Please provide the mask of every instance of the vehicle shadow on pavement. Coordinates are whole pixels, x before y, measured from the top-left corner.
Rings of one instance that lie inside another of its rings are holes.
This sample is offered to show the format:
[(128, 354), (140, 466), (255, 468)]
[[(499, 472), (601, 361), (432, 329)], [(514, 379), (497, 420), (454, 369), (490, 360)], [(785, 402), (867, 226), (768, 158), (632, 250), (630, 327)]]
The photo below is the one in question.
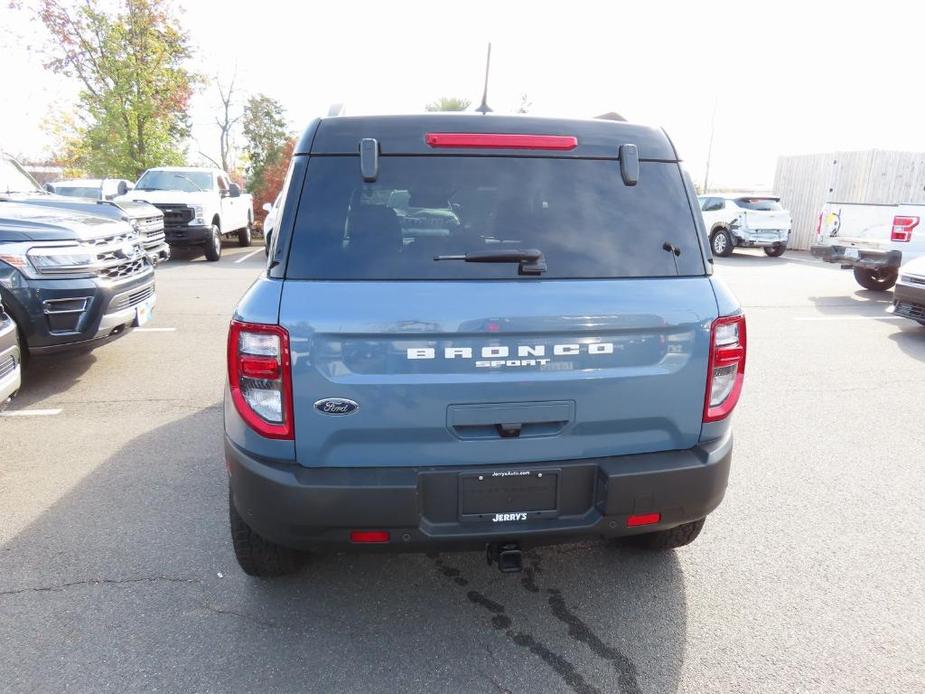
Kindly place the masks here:
[(11, 410), (25, 409), (67, 391), (74, 383), (78, 382), (97, 360), (96, 356), (89, 352), (76, 352), (36, 357), (32, 357), (26, 364), (22, 376), (22, 385), (18, 394), (10, 406)]
[(685, 579), (676, 553), (652, 554), (592, 542), (529, 550), (522, 574), (503, 574), (486, 565), (483, 553), (374, 555), (347, 554), (312, 557), (298, 576), (259, 581), (242, 574), (233, 557), (227, 524), (227, 485), (223, 462), (221, 407), (217, 404), (147, 431), (104, 461), (0, 549), (0, 669), (10, 690), (136, 691), (153, 687), (166, 691), (226, 691), (577, 692), (581, 694), (677, 690), (688, 637)]
[(917, 324), (911, 321), (907, 321), (900, 326), (900, 329), (889, 336), (900, 348), (904, 352), (908, 355), (925, 363), (925, 327)]
[(883, 316), (892, 322), (893, 318), (885, 312), (892, 302), (892, 292), (887, 292), (859, 289), (848, 295), (820, 296), (813, 296), (807, 297), (811, 300), (820, 314), (836, 316), (840, 315), (845, 316), (855, 315), (864, 316)]
[[(172, 249), (170, 259), (157, 267), (164, 269), (168, 269), (193, 263), (201, 263), (210, 268), (226, 268), (230, 266), (235, 269), (241, 269), (241, 265), (234, 262), (247, 254), (258, 250), (263, 251), (264, 247), (261, 241), (254, 240), (249, 247), (240, 247), (236, 240), (227, 240), (223, 241), (223, 253), (221, 259), (215, 262), (211, 262), (206, 259), (203, 249), (196, 247), (179, 247)], [(266, 256), (262, 253), (254, 256), (251, 260), (258, 259), (262, 262)]]
[(731, 255), (724, 257), (713, 256), (714, 265), (721, 267), (726, 265), (731, 266), (740, 266), (769, 267), (798, 264), (803, 265), (810, 264), (826, 270), (839, 270), (837, 266), (817, 260), (807, 253), (787, 251), (780, 257), (769, 257), (761, 249), (746, 249), (738, 248)]

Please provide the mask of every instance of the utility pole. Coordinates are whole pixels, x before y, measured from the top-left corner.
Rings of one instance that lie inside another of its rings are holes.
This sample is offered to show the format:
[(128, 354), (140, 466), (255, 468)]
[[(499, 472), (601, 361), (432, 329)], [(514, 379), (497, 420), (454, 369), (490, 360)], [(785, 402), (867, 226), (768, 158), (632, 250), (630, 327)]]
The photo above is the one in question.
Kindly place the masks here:
[(710, 134), (709, 141), (704, 182), (702, 191), (705, 195), (708, 191), (709, 175), (711, 162), (712, 152), (715, 130), (715, 119), (718, 103), (718, 96), (716, 96), (714, 102), (711, 118)]
[(485, 74), (485, 79), (482, 102), (476, 110), (484, 115), (493, 111), (487, 104), (487, 96), (489, 76), (491, 52), (491, 44), (489, 41), (487, 54)]

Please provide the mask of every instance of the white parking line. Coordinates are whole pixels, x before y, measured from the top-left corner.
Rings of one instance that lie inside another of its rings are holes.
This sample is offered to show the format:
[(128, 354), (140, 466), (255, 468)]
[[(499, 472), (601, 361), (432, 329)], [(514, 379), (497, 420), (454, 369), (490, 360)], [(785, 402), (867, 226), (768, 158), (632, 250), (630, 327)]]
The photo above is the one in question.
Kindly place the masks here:
[(823, 316), (801, 317), (794, 317), (794, 320), (801, 321), (831, 321), (854, 320), (907, 320), (901, 316), (885, 315), (878, 315), (876, 316)]
[(147, 328), (141, 327), (133, 329), (136, 332), (172, 332), (176, 331), (176, 327), (159, 327)]
[(35, 409), (33, 410), (24, 410), (0, 412), (0, 416), (6, 417), (27, 416), (53, 416), (61, 413), (62, 409)]
[(236, 263), (241, 263), (259, 253), (264, 252), (264, 249), (258, 249), (253, 251), (234, 261)]

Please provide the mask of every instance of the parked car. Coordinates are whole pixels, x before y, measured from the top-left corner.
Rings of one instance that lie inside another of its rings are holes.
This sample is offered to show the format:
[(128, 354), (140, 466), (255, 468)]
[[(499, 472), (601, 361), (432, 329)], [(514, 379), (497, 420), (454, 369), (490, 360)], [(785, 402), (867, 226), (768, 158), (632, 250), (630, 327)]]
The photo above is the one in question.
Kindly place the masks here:
[(94, 347), (124, 334), (134, 327), (150, 320), (156, 301), (153, 266), (144, 251), (139, 235), (128, 222), (84, 214), (68, 209), (0, 201), (0, 300), (18, 328), (21, 348), (34, 355)]
[[(713, 272), (692, 182), (680, 167), (677, 152), (662, 130), (613, 121), (441, 114), (420, 116), (340, 117), (313, 121), (295, 148), (266, 274), (254, 282), (237, 307), (229, 330), (224, 418), (233, 547), (244, 572), (266, 576), (296, 569), (304, 551), (340, 548), (403, 550), (485, 548), (504, 571), (521, 569), (521, 547), (573, 538), (630, 536), (641, 546), (663, 550), (691, 543), (724, 495), (732, 453), (731, 415), (742, 391), (747, 329), (740, 305)], [(453, 211), (460, 224), (428, 222), (418, 234), (419, 215), (397, 215), (394, 206)]]
[(238, 185), (230, 182), (228, 174), (217, 169), (182, 167), (150, 168), (140, 177), (133, 191), (118, 198), (151, 203), (164, 213), (167, 243), (173, 246), (202, 246), (208, 261), (218, 261), (221, 256), (223, 235), (236, 234), (240, 246), (250, 246), (254, 218), (251, 195), (243, 193)]
[(154, 264), (169, 258), (171, 250), (165, 241), (163, 214), (156, 208), (148, 204), (122, 200), (118, 202), (91, 197), (83, 198), (55, 194), (42, 189), (34, 179), (11, 157), (0, 154), (0, 200), (73, 210), (93, 215), (129, 222), (142, 238), (145, 252)]
[(921, 255), (901, 266), (899, 271), (898, 280), (895, 286), (892, 310), (894, 314), (916, 321), (925, 327), (925, 255)]
[(710, 194), (698, 198), (713, 252), (716, 256), (728, 257), (735, 247), (761, 247), (768, 256), (780, 257), (786, 250), (791, 229), (791, 214), (782, 208), (779, 197), (762, 195), (753, 196)]
[(19, 389), (21, 384), (21, 355), (17, 328), (11, 317), (5, 312), (2, 301), (0, 301), (0, 410)]
[(133, 183), (125, 179), (117, 179), (108, 178), (104, 179), (81, 179), (61, 180), (46, 184), (45, 189), (53, 193), (70, 197), (111, 200), (120, 195), (124, 195), (133, 188)]
[(278, 215), (279, 206), (282, 196), (281, 192), (277, 197), (272, 205), (264, 202), (263, 210), (267, 213), (263, 223), (263, 230), (265, 245), (265, 252), (268, 257), (270, 248), (273, 231)]
[(838, 264), (843, 268), (853, 270), (856, 281), (864, 288), (875, 291), (889, 291), (896, 283), (900, 266), (925, 254), (925, 234), (919, 227), (920, 219), (925, 211), (925, 205), (906, 203), (892, 205), (830, 202), (825, 204), (819, 216), (816, 231), (816, 243), (811, 246), (812, 255), (830, 263)]

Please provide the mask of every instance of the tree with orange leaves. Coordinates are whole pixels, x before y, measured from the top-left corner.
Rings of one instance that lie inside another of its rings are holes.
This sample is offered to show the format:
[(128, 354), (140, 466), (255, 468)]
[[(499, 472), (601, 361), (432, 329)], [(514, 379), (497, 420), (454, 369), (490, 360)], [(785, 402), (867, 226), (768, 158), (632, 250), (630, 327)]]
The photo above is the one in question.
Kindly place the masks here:
[(104, 10), (96, 2), (72, 0), (39, 0), (37, 14), (51, 36), (44, 52), (47, 68), (78, 80), (82, 88), (78, 100), (77, 121), (68, 138), (67, 163), (92, 175), (134, 179), (146, 169), (154, 166), (185, 163), (184, 144), (189, 135), (188, 105), (199, 78), (187, 69), (186, 62), (191, 55), (189, 37), (181, 27), (169, 0), (120, 0), (114, 10)]

